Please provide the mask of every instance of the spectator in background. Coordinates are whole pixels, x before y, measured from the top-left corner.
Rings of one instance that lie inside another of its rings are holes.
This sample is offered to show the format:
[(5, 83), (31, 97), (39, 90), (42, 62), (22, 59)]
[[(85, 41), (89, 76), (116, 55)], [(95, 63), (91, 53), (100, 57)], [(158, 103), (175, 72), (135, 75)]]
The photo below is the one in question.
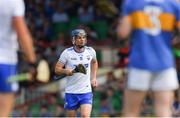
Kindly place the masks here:
[(118, 67), (122, 68), (126, 68), (128, 64), (129, 51), (130, 49), (128, 45), (126, 45), (128, 43), (130, 43), (126, 41), (125, 43), (126, 43), (125, 46), (120, 48), (119, 49), (118, 56), (119, 58)]
[(109, 73), (108, 71), (106, 78), (106, 82), (104, 86), (106, 89), (109, 88), (114, 88), (112, 89), (116, 90), (118, 86), (118, 81), (113, 72), (114, 71), (110, 71)]
[(35, 25), (37, 29), (37, 30), (42, 29), (42, 28), (44, 24), (46, 19), (45, 15), (40, 12), (38, 16), (36, 17), (35, 21)]
[(88, 36), (90, 39), (95, 41), (98, 40), (98, 36), (96, 32), (91, 28), (87, 26), (86, 29), (86, 30), (88, 34)]
[(115, 116), (115, 111), (113, 102), (115, 97), (113, 96), (115, 96), (115, 92), (113, 88), (109, 87), (107, 90), (107, 94), (108, 98), (107, 96), (108, 100), (108, 104), (110, 111), (109, 112), (110, 116)]
[(71, 17), (76, 17), (77, 15), (77, 11), (79, 7), (77, 2), (74, 0), (67, 0), (66, 3), (66, 10), (67, 14)]
[(52, 117), (53, 116), (48, 110), (48, 106), (47, 105), (43, 105), (40, 110), (40, 117)]
[(101, 97), (100, 102), (101, 100), (100, 107), (100, 116), (103, 117), (110, 117), (111, 107), (112, 109), (112, 105), (111, 103), (109, 107), (108, 97), (107, 93), (103, 92), (101, 95)]
[(95, 7), (94, 13), (94, 17), (95, 21), (99, 21), (107, 19), (106, 18), (105, 14), (99, 9), (97, 5)]
[[(28, 105), (24, 105), (22, 108), (21, 112), (21, 117), (32, 117), (32, 115), (30, 111), (30, 109)], [(12, 116), (15, 117), (19, 117), (20, 115), (16, 115), (18, 116)]]
[(83, 23), (87, 24), (92, 22), (94, 18), (93, 9), (94, 11), (93, 6), (90, 6), (88, 0), (83, 0), (81, 3), (81, 5), (78, 10), (78, 12), (79, 18), (81, 23)]
[[(9, 83), (7, 82), (9, 77), (16, 74), (17, 70), (16, 71), (18, 61), (17, 56), (18, 45), (18, 41), (20, 45), (26, 55), (29, 62), (32, 66), (31, 71), (34, 75), (35, 71), (35, 68), (34, 68), (36, 60), (35, 52), (33, 50), (33, 40), (29, 32), (25, 22), (24, 15), (25, 10), (24, 1), (22, 0), (15, 0), (17, 1), (11, 0), (0, 0), (0, 9), (1, 7), (0, 14), (0, 43), (0, 73), (0, 117), (8, 117), (10, 114), (14, 106), (15, 98), (15, 92), (18, 91), (18, 87), (19, 89), (18, 83)], [(17, 37), (18, 35), (18, 39), (17, 41)]]
[(53, 37), (52, 38), (53, 32), (52, 24), (46, 19), (45, 21), (44, 19), (44, 24), (42, 28), (45, 39), (45, 40), (50, 41), (51, 41)]
[(65, 113), (63, 106), (63, 104), (59, 104), (56, 106), (55, 117), (65, 117), (66, 116)]
[(60, 6), (57, 6), (57, 11), (53, 14), (52, 18), (53, 30), (54, 31), (53, 34), (54, 32), (53, 38), (57, 38), (59, 33), (62, 32), (64, 33), (67, 32), (68, 28), (69, 28), (67, 23), (69, 23), (70, 19), (66, 11), (65, 10), (65, 6), (62, 4), (64, 3), (58, 5)]
[(105, 89), (107, 91), (103, 91), (101, 95), (101, 103), (100, 108), (101, 116), (107, 116), (111, 117), (115, 116), (116, 111), (115, 106), (117, 103), (119, 106), (119, 102), (118, 104), (115, 99), (116, 99), (119, 97), (115, 95), (115, 90), (113, 88), (109, 87)]
[[(46, 0), (46, 2), (44, 8), (45, 13), (47, 16), (48, 17), (52, 18), (52, 17), (56, 10), (57, 1), (55, 0), (48, 0), (50, 1)], [(26, 0), (28, 1), (30, 0)]]
[(97, 10), (98, 8), (101, 12), (102, 13), (104, 14), (102, 15), (107, 17), (105, 18), (112, 18), (118, 14), (118, 10), (113, 2), (114, 1), (108, 0), (97, 0), (96, 2), (95, 0), (96, 8)]
[(69, 17), (67, 13), (65, 12), (63, 7), (61, 6), (60, 5), (57, 9), (57, 10), (52, 17), (52, 22), (55, 23), (59, 23), (59, 22), (63, 23), (67, 23), (69, 21)]
[(126, 0), (124, 6), (124, 15), (120, 22), (118, 29), (118, 35), (123, 39), (127, 38), (132, 32), (132, 45), (130, 57), (129, 62), (129, 72), (127, 84), (127, 88), (125, 91), (124, 116), (133, 117), (137, 117), (140, 113), (140, 107), (146, 95), (148, 90), (152, 90), (154, 94), (154, 100), (155, 112), (157, 117), (168, 117), (172, 116), (172, 105), (174, 97), (174, 90), (178, 88), (178, 84), (177, 75), (175, 67), (174, 57), (172, 51), (172, 41), (173, 37), (172, 33), (175, 28), (179, 28), (177, 29), (180, 30), (180, 5), (177, 1), (173, 0), (136, 0), (134, 3), (134, 0)]

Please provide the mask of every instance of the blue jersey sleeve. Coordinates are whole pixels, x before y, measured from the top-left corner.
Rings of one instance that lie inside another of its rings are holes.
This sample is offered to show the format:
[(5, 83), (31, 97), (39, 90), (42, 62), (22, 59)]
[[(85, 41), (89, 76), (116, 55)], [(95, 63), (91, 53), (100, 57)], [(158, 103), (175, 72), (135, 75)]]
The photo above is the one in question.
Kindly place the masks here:
[(180, 3), (176, 1), (175, 2), (175, 11), (176, 9), (175, 13), (176, 17), (176, 21), (180, 21)]
[(122, 11), (123, 9), (123, 16), (129, 16), (132, 12), (133, 11), (132, 8), (132, 4), (133, 4), (132, 0), (125, 0), (123, 7)]

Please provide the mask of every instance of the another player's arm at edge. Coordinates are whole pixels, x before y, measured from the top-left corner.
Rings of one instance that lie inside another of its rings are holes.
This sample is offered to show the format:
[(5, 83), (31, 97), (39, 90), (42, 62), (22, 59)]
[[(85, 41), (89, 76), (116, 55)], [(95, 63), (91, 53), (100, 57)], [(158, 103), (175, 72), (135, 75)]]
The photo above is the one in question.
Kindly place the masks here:
[[(179, 49), (180, 45), (180, 20), (178, 20), (175, 26), (175, 35), (173, 41), (173, 43), (174, 47)], [(180, 14), (180, 9), (179, 12)]]
[(13, 18), (13, 26), (16, 31), (18, 36), (18, 40), (22, 49), (27, 57), (29, 62), (31, 63), (35, 63), (36, 62), (36, 58), (35, 53), (33, 47), (33, 40), (31, 36), (27, 26), (25, 20), (23, 16), (17, 16)]
[(55, 66), (55, 74), (60, 76), (65, 74), (65, 75), (69, 76), (73, 75), (72, 69), (64, 69), (63, 66), (64, 68), (64, 64), (59, 61), (58, 61)]
[(132, 29), (131, 20), (130, 16), (124, 16), (121, 18), (119, 18), (119, 21), (117, 29), (117, 34), (120, 39), (126, 39), (130, 36)]
[(180, 45), (180, 22), (179, 24), (176, 28), (176, 32), (174, 37), (173, 42), (174, 47), (179, 49)]
[(98, 86), (97, 79), (98, 63), (97, 59), (92, 59), (91, 64), (91, 71), (92, 81), (91, 79), (92, 83), (93, 88), (94, 87)]

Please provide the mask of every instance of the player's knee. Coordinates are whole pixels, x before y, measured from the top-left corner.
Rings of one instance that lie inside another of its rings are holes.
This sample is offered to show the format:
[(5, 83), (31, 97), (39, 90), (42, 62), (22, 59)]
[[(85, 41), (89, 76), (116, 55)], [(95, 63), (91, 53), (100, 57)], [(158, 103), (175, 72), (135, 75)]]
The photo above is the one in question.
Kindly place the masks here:
[(89, 118), (90, 116), (90, 114), (88, 113), (82, 113), (81, 116), (83, 118)]
[(154, 112), (156, 112), (156, 116), (159, 117), (171, 117), (172, 115), (172, 111), (171, 107), (165, 107), (163, 108), (159, 108), (157, 109), (156, 107), (156, 111)]

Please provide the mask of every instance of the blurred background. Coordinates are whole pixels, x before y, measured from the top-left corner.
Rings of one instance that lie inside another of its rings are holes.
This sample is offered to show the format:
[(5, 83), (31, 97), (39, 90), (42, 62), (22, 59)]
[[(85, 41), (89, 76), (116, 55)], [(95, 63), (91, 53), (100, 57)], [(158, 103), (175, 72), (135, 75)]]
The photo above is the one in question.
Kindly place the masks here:
[[(55, 65), (61, 52), (67, 47), (73, 46), (70, 35), (71, 30), (78, 27), (84, 28), (88, 35), (88, 46), (93, 47), (96, 51), (99, 64), (98, 78), (99, 86), (94, 91), (94, 98), (92, 116), (104, 116), (108, 117), (117, 116), (121, 116), (122, 113), (123, 93), (127, 76), (126, 67), (128, 63), (129, 45), (129, 40), (122, 41), (116, 37), (116, 29), (118, 22), (118, 20), (121, 15), (123, 0), (24, 0), (26, 7), (26, 20), (31, 32), (34, 37), (34, 42), (38, 59), (45, 58), (49, 63), (51, 70), (51, 76), (52, 78)], [(21, 82), (21, 89), (17, 95), (16, 106), (11, 116), (32, 117), (52, 117), (50, 116), (59, 117), (65, 117), (66, 113), (64, 110), (64, 85), (67, 80), (63, 79), (58, 81), (45, 84), (37, 82)], [(142, 111), (142, 116), (154, 116), (154, 111), (152, 107), (153, 102), (151, 98), (151, 94), (150, 92), (143, 104)], [(26, 71), (26, 65), (21, 51), (19, 51), (19, 72), (23, 72)], [(173, 112), (174, 116), (180, 116), (180, 107), (178, 96), (174, 101)], [(179, 57), (177, 57), (177, 63), (179, 63)]]

